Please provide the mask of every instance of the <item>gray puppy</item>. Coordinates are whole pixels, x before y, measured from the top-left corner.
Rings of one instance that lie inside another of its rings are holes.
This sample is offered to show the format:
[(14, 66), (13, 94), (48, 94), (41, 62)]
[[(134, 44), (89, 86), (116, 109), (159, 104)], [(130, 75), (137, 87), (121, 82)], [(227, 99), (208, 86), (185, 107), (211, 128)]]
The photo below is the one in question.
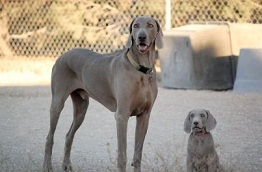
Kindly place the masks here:
[(184, 131), (190, 134), (188, 141), (187, 154), (187, 172), (220, 172), (219, 158), (215, 149), (214, 144), (213, 138), (210, 131), (215, 128), (217, 123), (215, 118), (213, 116), (208, 110), (200, 109), (195, 109), (190, 112), (185, 120), (184, 125)]

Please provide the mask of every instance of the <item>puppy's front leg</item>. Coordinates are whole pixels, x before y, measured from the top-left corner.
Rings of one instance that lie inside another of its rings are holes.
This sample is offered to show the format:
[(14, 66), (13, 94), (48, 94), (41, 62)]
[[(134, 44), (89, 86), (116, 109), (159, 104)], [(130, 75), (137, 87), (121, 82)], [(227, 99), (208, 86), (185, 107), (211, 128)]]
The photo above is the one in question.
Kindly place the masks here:
[(186, 163), (187, 167), (187, 172), (194, 172), (193, 169), (193, 167), (192, 156), (188, 154), (187, 157)]

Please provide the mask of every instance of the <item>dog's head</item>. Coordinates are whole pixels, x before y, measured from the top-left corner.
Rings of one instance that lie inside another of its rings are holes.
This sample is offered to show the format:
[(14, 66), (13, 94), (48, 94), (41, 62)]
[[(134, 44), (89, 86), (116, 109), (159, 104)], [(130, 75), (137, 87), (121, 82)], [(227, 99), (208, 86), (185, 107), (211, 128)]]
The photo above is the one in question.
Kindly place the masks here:
[(200, 109), (195, 109), (190, 112), (185, 120), (184, 125), (184, 131), (187, 133), (204, 133), (209, 132), (213, 129), (215, 128), (217, 123), (215, 118), (213, 116), (208, 110)]
[(132, 46), (136, 46), (136, 47), (140, 53), (146, 53), (152, 46), (156, 45), (157, 48), (162, 48), (163, 46), (163, 40), (162, 42), (163, 33), (158, 21), (150, 17), (141, 16), (143, 17), (138, 17), (133, 20), (130, 25), (130, 30), (129, 28), (130, 33), (126, 46), (128, 49)]

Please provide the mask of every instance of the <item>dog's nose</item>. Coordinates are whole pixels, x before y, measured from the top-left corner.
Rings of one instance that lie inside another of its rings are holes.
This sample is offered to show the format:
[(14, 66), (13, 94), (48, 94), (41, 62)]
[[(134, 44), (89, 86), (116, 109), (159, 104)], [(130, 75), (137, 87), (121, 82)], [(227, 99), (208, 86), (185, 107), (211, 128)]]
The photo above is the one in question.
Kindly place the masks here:
[(196, 121), (195, 120), (194, 125), (198, 125), (198, 122)]
[(138, 37), (139, 41), (145, 41), (146, 39), (146, 34), (145, 33), (141, 33), (141, 35), (140, 33)]

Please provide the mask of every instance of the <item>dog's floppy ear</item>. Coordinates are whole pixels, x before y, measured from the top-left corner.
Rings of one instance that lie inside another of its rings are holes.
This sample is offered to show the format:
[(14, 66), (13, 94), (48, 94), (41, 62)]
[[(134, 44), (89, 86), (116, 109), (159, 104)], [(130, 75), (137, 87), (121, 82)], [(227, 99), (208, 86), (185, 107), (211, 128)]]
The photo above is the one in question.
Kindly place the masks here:
[(155, 21), (157, 25), (157, 34), (155, 42), (157, 48), (161, 49), (162, 47), (163, 49), (163, 32), (161, 27), (158, 21), (156, 19)]
[(207, 132), (209, 132), (215, 128), (217, 123), (216, 120), (211, 113), (207, 110), (205, 110), (207, 114), (206, 129)]
[(191, 133), (191, 125), (190, 118), (191, 112), (189, 112), (184, 122), (184, 131), (187, 133)]
[(133, 20), (130, 25), (129, 28), (129, 35), (128, 40), (126, 44), (126, 47), (129, 48), (131, 47), (133, 42), (131, 41), (133, 41), (132, 38), (132, 28), (133, 22), (134, 22), (136, 18), (134, 19)]

